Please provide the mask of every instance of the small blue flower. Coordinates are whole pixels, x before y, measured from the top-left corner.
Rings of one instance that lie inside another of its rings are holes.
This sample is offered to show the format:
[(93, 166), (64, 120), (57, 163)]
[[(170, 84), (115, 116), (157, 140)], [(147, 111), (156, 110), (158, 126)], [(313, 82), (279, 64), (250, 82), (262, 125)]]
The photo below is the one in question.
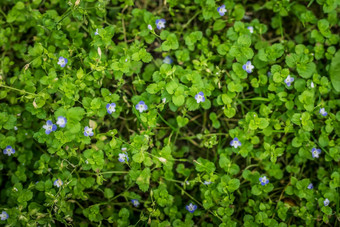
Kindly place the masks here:
[(45, 132), (48, 136), (52, 131), (56, 131), (57, 127), (56, 125), (52, 123), (53, 122), (49, 120), (45, 123), (47, 124), (42, 127), (45, 129)]
[(310, 183), (307, 188), (309, 189), (313, 189), (314, 187), (312, 183)]
[(292, 82), (294, 82), (294, 78), (289, 75), (288, 75), (284, 82), (285, 82), (288, 87), (290, 87)]
[(93, 129), (87, 126), (84, 128), (84, 135), (87, 136), (93, 136), (94, 135), (93, 130)]
[(191, 203), (188, 205), (186, 205), (186, 209), (191, 213), (192, 213), (197, 209), (197, 205), (195, 205)]
[(173, 62), (173, 61), (170, 56), (166, 56), (163, 60), (163, 63), (166, 64), (172, 64)]
[(141, 113), (144, 111), (145, 111), (149, 108), (148, 107), (145, 103), (144, 101), (141, 101), (135, 106), (137, 110)]
[(230, 145), (234, 147), (235, 148), (236, 148), (242, 145), (240, 141), (239, 141), (237, 137), (235, 137), (230, 143)]
[(141, 204), (140, 203), (137, 199), (132, 199), (131, 201), (133, 205), (133, 206), (137, 207)]
[(61, 116), (59, 116), (56, 123), (59, 127), (64, 128), (66, 126), (67, 120), (65, 117)]
[(319, 158), (319, 154), (321, 154), (321, 149), (314, 148), (313, 147), (311, 151), (312, 153), (312, 157), (315, 158)]
[(197, 103), (204, 102), (205, 102), (205, 101), (204, 93), (203, 92), (199, 92), (199, 93), (195, 95), (195, 100), (196, 98)]
[(153, 29), (151, 25), (149, 23), (148, 28), (151, 32)]
[(15, 149), (10, 146), (7, 146), (3, 151), (3, 153), (8, 155), (9, 156), (10, 156), (15, 153)]
[(164, 19), (157, 19), (156, 22), (157, 29), (159, 29), (159, 30), (163, 28), (165, 28), (166, 20)]
[(55, 186), (59, 188), (60, 187), (63, 185), (63, 181), (60, 179), (56, 179), (53, 184)]
[(9, 217), (8, 213), (6, 211), (2, 211), (2, 213), (0, 215), (1, 220), (7, 220)]
[(323, 203), (324, 203), (324, 206), (328, 206), (330, 202), (328, 199), (329, 198), (326, 198)]
[(217, 8), (217, 10), (220, 16), (224, 16), (227, 11), (227, 9), (225, 9), (225, 5), (224, 4), (222, 5), (221, 6)]
[(98, 29), (99, 28), (97, 28), (94, 34), (94, 35), (98, 35), (99, 34)]
[(204, 184), (205, 185), (209, 185), (213, 182), (209, 181), (204, 181), (203, 185)]
[(68, 60), (67, 59), (63, 57), (59, 57), (59, 60), (57, 64), (59, 64), (62, 68), (65, 67), (68, 62)]
[(269, 183), (269, 180), (265, 177), (267, 176), (262, 176), (264, 177), (260, 177), (259, 180), (262, 186), (263, 186)]
[(115, 108), (116, 108), (116, 104), (115, 103), (111, 103), (110, 105), (110, 103), (106, 105), (107, 112), (110, 114), (111, 114), (116, 111)]
[(242, 66), (243, 70), (244, 70), (249, 74), (253, 72), (251, 71), (255, 68), (254, 67), (251, 63), (251, 61), (247, 61), (247, 63)]
[(127, 154), (125, 153), (119, 153), (119, 159), (118, 157), (119, 162), (128, 162), (129, 160), (129, 158)]
[(254, 30), (253, 26), (248, 26), (247, 28), (251, 34), (252, 32), (253, 34)]
[(325, 110), (325, 108), (320, 108), (319, 114), (320, 113), (323, 117), (324, 115), (324, 117), (328, 115), (328, 114)]

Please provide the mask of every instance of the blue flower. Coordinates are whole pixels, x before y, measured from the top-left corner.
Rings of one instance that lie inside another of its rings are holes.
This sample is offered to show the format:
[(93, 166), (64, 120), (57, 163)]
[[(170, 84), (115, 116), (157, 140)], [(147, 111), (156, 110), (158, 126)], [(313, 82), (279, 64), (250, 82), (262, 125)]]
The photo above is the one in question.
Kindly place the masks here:
[(328, 206), (330, 202), (328, 199), (329, 198), (326, 198), (323, 203), (324, 203), (324, 206)]
[(251, 63), (251, 61), (247, 61), (247, 63), (242, 66), (243, 70), (244, 70), (249, 74), (253, 72), (251, 71), (255, 68), (254, 67)]
[(3, 151), (3, 153), (8, 155), (9, 156), (10, 156), (15, 153), (15, 149), (10, 146), (7, 146)]
[(62, 68), (65, 67), (68, 62), (68, 60), (67, 59), (63, 57), (59, 57), (59, 60), (57, 64), (59, 64)]
[(133, 206), (138, 207), (140, 204), (138, 200), (136, 199), (132, 199), (131, 201), (133, 205)]
[(148, 28), (151, 32), (153, 29), (151, 25), (149, 23)]
[(94, 35), (98, 35), (99, 33), (98, 32), (98, 28), (97, 28), (94, 34)]
[(157, 19), (156, 22), (157, 29), (159, 29), (159, 30), (163, 28), (165, 28), (165, 26), (166, 20), (164, 19)]
[(290, 87), (292, 82), (294, 81), (294, 78), (289, 75), (288, 75), (284, 82), (285, 82), (288, 87)]
[(320, 109), (319, 113), (323, 116), (327, 116), (328, 114), (325, 110), (325, 108), (320, 108)]
[(234, 147), (235, 148), (236, 148), (242, 145), (240, 141), (239, 141), (237, 137), (235, 137), (230, 143), (230, 145)]
[(197, 103), (204, 102), (205, 102), (205, 101), (204, 93), (203, 92), (199, 92), (199, 93), (195, 95), (195, 100), (196, 98)]
[(124, 162), (129, 161), (129, 158), (127, 154), (125, 153), (119, 153), (119, 159), (118, 157), (119, 162)]
[(163, 63), (166, 64), (172, 64), (173, 62), (173, 61), (170, 56), (166, 56), (163, 60)]
[(260, 177), (259, 180), (262, 186), (263, 186), (269, 183), (269, 180), (265, 177), (267, 176), (262, 176), (264, 177)]
[(56, 125), (52, 123), (53, 122), (49, 120), (45, 123), (47, 124), (42, 127), (45, 129), (45, 132), (48, 136), (52, 131), (56, 131), (57, 127)]
[(116, 111), (115, 108), (116, 108), (116, 104), (115, 103), (111, 103), (110, 105), (110, 103), (106, 105), (107, 112), (110, 114), (111, 114)]
[(319, 158), (319, 154), (321, 154), (321, 150), (316, 148), (314, 148), (310, 151), (312, 152), (312, 157), (315, 158)]
[(253, 26), (248, 26), (247, 28), (250, 32), (251, 33), (255, 32), (254, 31), (254, 30)]
[(309, 189), (313, 189), (314, 188), (312, 183), (310, 183), (307, 188)]
[(56, 123), (59, 127), (64, 128), (67, 122), (67, 119), (65, 117), (61, 116), (59, 116)]
[(93, 129), (87, 126), (84, 128), (84, 135), (87, 136), (93, 136), (94, 135), (93, 130)]
[(7, 220), (9, 217), (8, 213), (6, 211), (2, 211), (2, 213), (0, 215), (1, 220)]
[(213, 182), (209, 181), (204, 181), (203, 185), (204, 184), (205, 185), (209, 185)]
[(186, 205), (186, 209), (191, 213), (192, 213), (197, 209), (197, 205), (195, 205), (191, 203), (188, 205)]
[(227, 11), (225, 8), (225, 5), (224, 4), (222, 5), (221, 6), (217, 8), (217, 10), (220, 16), (224, 16)]
[(63, 185), (63, 181), (60, 179), (56, 179), (53, 184), (55, 186), (59, 188), (60, 187)]
[(144, 101), (141, 101), (135, 106), (137, 110), (141, 113), (144, 111), (146, 111), (148, 108)]

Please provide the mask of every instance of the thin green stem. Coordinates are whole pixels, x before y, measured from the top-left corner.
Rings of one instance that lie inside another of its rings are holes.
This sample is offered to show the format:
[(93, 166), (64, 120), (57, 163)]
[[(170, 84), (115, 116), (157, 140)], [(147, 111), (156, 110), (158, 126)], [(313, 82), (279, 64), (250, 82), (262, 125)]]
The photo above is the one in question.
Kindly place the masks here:
[(0, 87), (2, 87), (16, 91), (28, 94), (36, 96), (37, 96), (39, 95), (29, 92), (28, 92), (24, 90), (22, 90), (8, 86), (4, 85), (0, 85)]

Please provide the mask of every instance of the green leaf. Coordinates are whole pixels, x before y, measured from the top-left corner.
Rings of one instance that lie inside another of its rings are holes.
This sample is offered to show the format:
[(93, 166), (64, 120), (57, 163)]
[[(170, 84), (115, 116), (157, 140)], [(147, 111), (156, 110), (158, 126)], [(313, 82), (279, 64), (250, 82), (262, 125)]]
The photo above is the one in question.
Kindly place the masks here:
[(178, 96), (173, 96), (172, 99), (173, 103), (177, 106), (178, 106), (178, 107), (183, 105), (185, 101), (185, 99), (184, 95), (180, 95)]
[(145, 168), (141, 173), (137, 179), (136, 182), (138, 185), (141, 191), (145, 192), (149, 189), (150, 179), (151, 173), (149, 168)]
[(312, 76), (316, 69), (316, 66), (314, 62), (310, 62), (306, 64), (298, 64), (297, 66), (297, 70), (300, 76), (307, 79), (308, 78), (310, 78)]
[(216, 31), (222, 30), (226, 25), (226, 22), (224, 20), (218, 19), (220, 20), (216, 20), (213, 26), (213, 30)]
[(340, 51), (337, 51), (333, 58), (332, 59), (329, 71), (330, 75), (330, 77), (332, 84), (334, 88), (337, 92), (340, 92)]
[(233, 179), (229, 181), (227, 187), (227, 188), (229, 192), (233, 192), (237, 190), (239, 188), (240, 184), (240, 183), (239, 179)]
[(185, 126), (187, 123), (188, 125), (189, 119), (181, 116), (177, 116), (176, 120), (177, 120), (178, 127), (180, 127), (180, 128)]

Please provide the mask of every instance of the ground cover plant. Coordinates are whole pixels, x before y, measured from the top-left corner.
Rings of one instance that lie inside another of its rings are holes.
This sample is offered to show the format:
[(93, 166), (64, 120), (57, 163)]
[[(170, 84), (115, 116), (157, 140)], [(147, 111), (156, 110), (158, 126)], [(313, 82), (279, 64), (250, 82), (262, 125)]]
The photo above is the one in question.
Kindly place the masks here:
[(340, 99), (339, 0), (261, 0), (257, 1), (171, 0), (50, 0), (2, 0), (0, 4), (0, 44), (1, 48), (0, 75), (0, 149), (0, 225), (13, 226), (261, 226), (339, 226), (340, 148)]

